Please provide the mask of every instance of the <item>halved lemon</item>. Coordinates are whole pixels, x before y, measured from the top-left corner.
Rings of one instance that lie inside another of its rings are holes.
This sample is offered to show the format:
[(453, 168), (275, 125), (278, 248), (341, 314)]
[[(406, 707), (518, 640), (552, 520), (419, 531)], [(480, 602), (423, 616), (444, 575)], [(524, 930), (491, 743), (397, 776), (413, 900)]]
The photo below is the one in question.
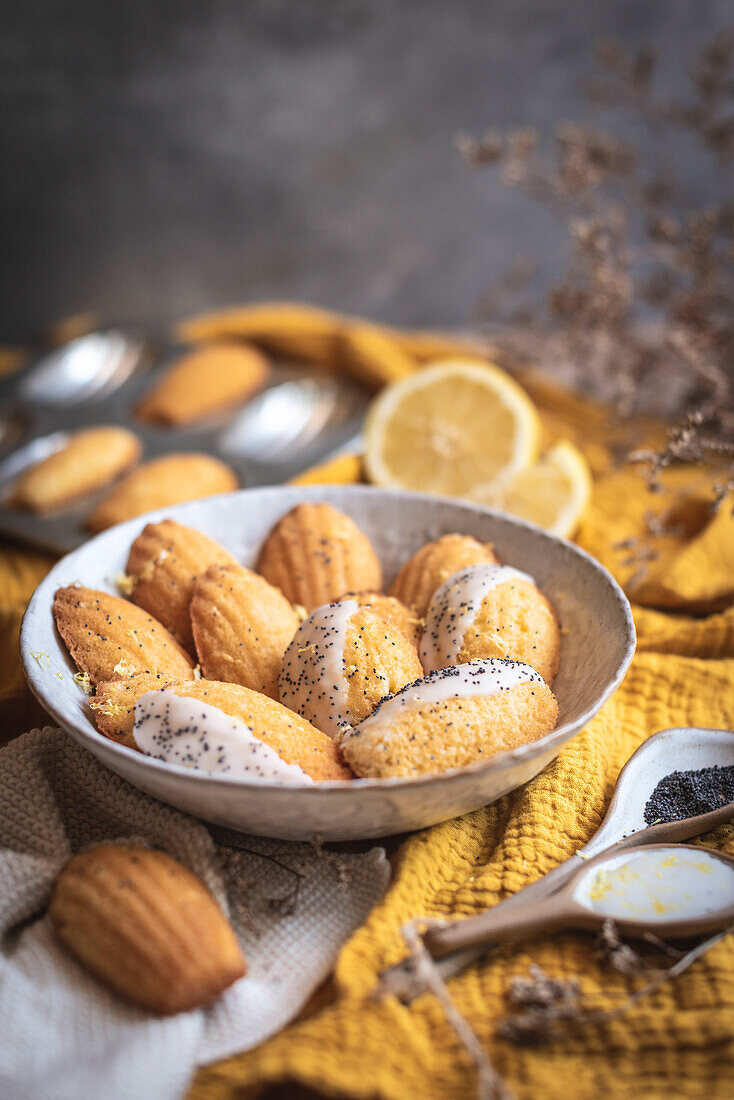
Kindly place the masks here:
[(501, 509), (537, 524), (559, 537), (570, 537), (575, 531), (589, 502), (592, 491), (592, 478), (588, 462), (578, 448), (570, 442), (562, 441), (555, 444), (540, 460), (517, 475), (496, 501)]
[(493, 365), (461, 360), (441, 361), (385, 388), (372, 403), (365, 424), (365, 470), (370, 480), (377, 485), (474, 499), (477, 491), (500, 491), (537, 458), (540, 432), (538, 413), (528, 396), (508, 375)]

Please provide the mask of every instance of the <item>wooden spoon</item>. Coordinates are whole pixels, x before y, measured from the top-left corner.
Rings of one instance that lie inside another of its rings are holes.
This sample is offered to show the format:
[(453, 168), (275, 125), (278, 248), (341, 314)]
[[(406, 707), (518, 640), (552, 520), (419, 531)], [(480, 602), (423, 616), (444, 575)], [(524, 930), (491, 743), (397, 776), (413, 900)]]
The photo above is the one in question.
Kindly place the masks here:
[[(710, 812), (670, 822), (646, 825), (644, 817), (645, 806), (658, 782), (673, 771), (698, 770), (709, 767), (734, 765), (734, 732), (728, 730), (682, 727), (660, 731), (643, 742), (620, 771), (612, 798), (602, 823), (590, 841), (573, 856), (525, 888), (494, 906), (488, 913), (514, 913), (518, 905), (535, 904), (559, 891), (579, 869), (592, 858), (613, 848), (615, 853), (631, 848), (656, 843), (673, 843), (701, 835), (734, 818), (734, 803), (728, 803)], [(382, 993), (395, 995), (407, 1002), (426, 990), (425, 984), (417, 978), (409, 959), (383, 972), (379, 989)], [(471, 946), (441, 958), (438, 968), (443, 979), (453, 976), (481, 956), (489, 945), (474, 940)], [(455, 922), (469, 925), (484, 918), (484, 913)], [(430, 947), (431, 938), (426, 934), (426, 945)]]

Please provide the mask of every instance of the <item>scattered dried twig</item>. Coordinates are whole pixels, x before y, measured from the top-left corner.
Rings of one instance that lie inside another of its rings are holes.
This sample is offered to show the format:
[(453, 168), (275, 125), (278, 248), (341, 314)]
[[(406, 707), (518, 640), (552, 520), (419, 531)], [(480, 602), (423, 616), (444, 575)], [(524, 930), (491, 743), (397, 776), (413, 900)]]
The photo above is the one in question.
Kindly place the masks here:
[(601, 961), (607, 962), (622, 974), (629, 976), (646, 972), (649, 968), (647, 964), (633, 948), (623, 942), (616, 924), (610, 920), (606, 920), (602, 926), (597, 945), (596, 954)]
[[(239, 908), (249, 916), (253, 929), (257, 924), (255, 911), (258, 907), (268, 913), (286, 917), (292, 915), (297, 909), (300, 895), (301, 883), (305, 876), (303, 872), (270, 855), (251, 849), (240, 843), (227, 843), (218, 841), (220, 857), (227, 872), (227, 879), (240, 888), (243, 903)], [(283, 871), (290, 879), (284, 891), (274, 894), (269, 879), (267, 892), (263, 893), (261, 884), (253, 883), (244, 873), (243, 855), (248, 855), (267, 862)]]
[(415, 971), (427, 988), (431, 990), (440, 1002), (449, 1022), (477, 1068), (478, 1078), (477, 1100), (514, 1100), (513, 1094), (493, 1066), (472, 1029), (453, 1003), (447, 987), (422, 939), (421, 927), (425, 927), (426, 921), (405, 924), (400, 931), (410, 951)]

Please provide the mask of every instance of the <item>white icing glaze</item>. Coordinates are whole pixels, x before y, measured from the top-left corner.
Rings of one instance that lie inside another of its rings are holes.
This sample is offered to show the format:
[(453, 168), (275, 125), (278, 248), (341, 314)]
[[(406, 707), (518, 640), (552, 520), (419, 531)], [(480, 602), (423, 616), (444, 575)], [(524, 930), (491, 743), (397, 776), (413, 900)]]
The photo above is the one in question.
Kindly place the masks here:
[(269, 746), (255, 736), (251, 728), (211, 704), (188, 697), (179, 696), (172, 691), (164, 690), (146, 692), (135, 705), (134, 741), (143, 752), (160, 760), (213, 774), (225, 774), (255, 781), (313, 783), (311, 777), (298, 766), (287, 763)]
[(485, 598), (492, 589), (504, 583), (520, 580), (535, 584), (532, 577), (512, 567), (493, 563), (480, 563), (464, 568), (447, 579), (436, 591), (431, 601), (420, 646), (420, 658), (426, 673), (457, 663), (466, 635), (472, 625)]
[(349, 724), (348, 711), (348, 685), (345, 673), (344, 654), (348, 623), (359, 607), (354, 600), (345, 601), (320, 606), (300, 625), (284, 656), (278, 684), (280, 702), (298, 713), (327, 735), (336, 738), (342, 728)]
[(584, 876), (574, 892), (574, 899), (583, 906), (610, 918), (661, 922), (691, 919), (734, 906), (734, 867), (704, 849), (671, 848), (625, 853), (613, 858)]
[(344, 741), (376, 726), (389, 727), (405, 714), (419, 709), (427, 705), (442, 703), (449, 699), (492, 695), (515, 687), (529, 681), (544, 683), (542, 677), (528, 665), (513, 660), (493, 659), (479, 660), (435, 670), (423, 679), (407, 686), (397, 693), (384, 699), (372, 714), (351, 730), (347, 730), (343, 735)]

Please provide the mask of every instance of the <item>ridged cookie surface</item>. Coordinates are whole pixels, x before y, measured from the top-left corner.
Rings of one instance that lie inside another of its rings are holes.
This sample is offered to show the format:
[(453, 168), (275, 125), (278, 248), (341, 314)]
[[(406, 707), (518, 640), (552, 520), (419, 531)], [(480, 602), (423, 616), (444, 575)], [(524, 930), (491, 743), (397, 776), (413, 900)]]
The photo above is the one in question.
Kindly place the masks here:
[(339, 598), (347, 591), (380, 590), (382, 586), (382, 572), (380, 564), (369, 540), (350, 518), (325, 503), (298, 505), (277, 523), (263, 545), (256, 568), (270, 583), (279, 588), (290, 602), (310, 610)]
[(134, 706), (138, 699), (148, 691), (163, 687), (181, 696), (204, 701), (246, 724), (256, 737), (272, 748), (287, 763), (297, 765), (315, 781), (353, 779), (352, 771), (343, 763), (339, 749), (331, 739), (300, 716), (267, 696), (238, 685), (207, 680), (176, 682), (163, 685), (144, 677), (134, 678), (123, 685), (100, 684), (91, 704), (100, 733), (131, 747), (138, 748), (133, 738)]
[(212, 343), (191, 352), (177, 361), (138, 406), (137, 415), (147, 421), (172, 425), (184, 425), (207, 417), (214, 413), (241, 403), (264, 384), (270, 371), (268, 360), (255, 348), (239, 343)]
[(163, 625), (139, 607), (124, 599), (80, 586), (70, 586), (58, 590), (54, 597), (53, 614), (56, 627), (79, 671), (87, 674), (94, 685), (102, 681), (125, 679), (139, 672), (160, 673), (170, 679), (183, 680), (194, 677), (191, 659)]
[(18, 479), (12, 502), (19, 507), (38, 512), (54, 511), (105, 485), (128, 470), (139, 459), (142, 447), (136, 436), (122, 427), (104, 426), (84, 430), (74, 433), (62, 448), (32, 467)]
[(152, 510), (182, 502), (206, 497), (235, 490), (238, 486), (237, 477), (229, 467), (210, 455), (190, 452), (169, 454), (143, 464), (120, 482), (100, 503), (88, 518), (86, 526), (90, 531), (97, 532)]
[(491, 545), (481, 543), (473, 537), (452, 533), (424, 545), (403, 565), (390, 590), (390, 594), (400, 600), (420, 619), (424, 618), (433, 594), (448, 577), (467, 566), (482, 562), (497, 562)]
[(278, 699), (278, 678), (284, 654), (299, 625), (299, 618), (282, 593), (259, 575), (235, 563), (230, 565), (213, 565), (195, 581), (190, 608), (190, 615), (197, 654), (204, 676), (209, 679), (236, 683)]
[(342, 727), (354, 725), (373, 711), (381, 699), (422, 676), (423, 672), (416, 649), (401, 632), (395, 629), (367, 608), (361, 608), (353, 601), (342, 601), (318, 608), (301, 624), (285, 654), (278, 685), (280, 700), (332, 737), (337, 737)]
[(96, 847), (73, 857), (58, 875), (49, 907), (49, 917), (56, 938), (85, 968), (119, 997), (157, 1014), (169, 1015), (209, 1004), (246, 972), (245, 961), (233, 930), (202, 880), (164, 852), (130, 845), (109, 844)]
[(417, 646), (423, 623), (417, 616), (397, 598), (377, 592), (364, 591), (345, 594), (342, 599), (355, 601), (360, 607), (366, 607), (381, 619), (395, 629), (401, 632), (413, 645)]
[(189, 608), (195, 581), (211, 564), (236, 565), (235, 559), (222, 546), (198, 531), (167, 519), (158, 523), (148, 524), (132, 544), (126, 568), (131, 585), (131, 599), (159, 620), (190, 653), (195, 652)]
[(560, 630), (555, 613), (549, 601), (535, 584), (532, 577), (510, 567), (487, 563), (471, 566), (453, 575), (439, 587), (430, 604), (420, 647), (421, 660), (427, 672), (477, 659), (507, 658), (529, 664), (550, 684), (557, 673), (560, 650)]
[(557, 721), (558, 709), (553, 693), (537, 672), (519, 662), (487, 660), (439, 670), (382, 702), (376, 711), (359, 725), (341, 737), (343, 755), (359, 777), (414, 776), (439, 772), (488, 760), (497, 754), (537, 740), (553, 730)]

